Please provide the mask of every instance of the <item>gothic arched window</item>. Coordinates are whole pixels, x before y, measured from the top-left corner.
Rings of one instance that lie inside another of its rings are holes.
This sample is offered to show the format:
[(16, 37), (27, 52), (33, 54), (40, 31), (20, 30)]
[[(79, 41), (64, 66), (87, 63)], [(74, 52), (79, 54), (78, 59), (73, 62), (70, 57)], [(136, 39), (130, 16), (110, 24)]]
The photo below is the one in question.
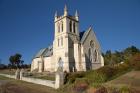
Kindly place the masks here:
[(92, 62), (92, 58), (91, 53), (92, 55), (91, 50), (91, 49), (90, 47), (88, 51), (89, 57), (90, 62)]
[(69, 24), (70, 32), (72, 32), (72, 22), (71, 20)]
[(92, 39), (90, 42), (90, 47), (93, 48), (94, 48), (94, 43)]
[(59, 37), (58, 39), (58, 47), (59, 45)]
[(94, 61), (96, 62), (98, 57), (98, 53), (96, 49), (94, 53), (94, 58), (95, 60)]
[(60, 31), (60, 24), (59, 23), (57, 24), (58, 28), (58, 34)]
[(94, 41), (92, 39), (90, 42), (90, 50), (91, 56), (90, 54), (90, 59), (92, 63), (97, 61), (97, 51), (95, 49)]
[(61, 44), (63, 47), (63, 37), (61, 37)]
[(73, 23), (73, 31), (75, 34), (75, 23)]
[(63, 62), (61, 56), (58, 61), (58, 67), (62, 68), (63, 70)]
[(61, 23), (61, 29), (63, 33), (63, 20)]

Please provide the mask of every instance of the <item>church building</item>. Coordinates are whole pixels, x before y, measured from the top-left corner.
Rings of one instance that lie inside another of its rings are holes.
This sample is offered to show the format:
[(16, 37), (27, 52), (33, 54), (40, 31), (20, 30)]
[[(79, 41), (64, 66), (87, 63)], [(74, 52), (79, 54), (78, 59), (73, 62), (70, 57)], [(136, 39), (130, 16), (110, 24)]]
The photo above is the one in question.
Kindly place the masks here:
[(58, 16), (57, 12), (55, 13), (54, 22), (55, 27), (54, 40), (52, 45), (47, 48), (44, 48), (39, 51), (34, 57), (32, 60), (31, 69), (31, 71), (43, 72), (46, 71), (51, 72), (55, 72), (60, 65), (63, 69), (63, 71), (71, 72), (80, 71), (85, 71), (95, 69), (97, 69), (104, 65), (104, 60), (102, 56), (100, 45), (92, 28), (90, 26), (86, 31), (80, 32), (79, 29), (79, 16), (77, 11), (76, 11), (74, 16), (69, 15), (66, 5), (64, 9), (64, 13), (62, 16)]

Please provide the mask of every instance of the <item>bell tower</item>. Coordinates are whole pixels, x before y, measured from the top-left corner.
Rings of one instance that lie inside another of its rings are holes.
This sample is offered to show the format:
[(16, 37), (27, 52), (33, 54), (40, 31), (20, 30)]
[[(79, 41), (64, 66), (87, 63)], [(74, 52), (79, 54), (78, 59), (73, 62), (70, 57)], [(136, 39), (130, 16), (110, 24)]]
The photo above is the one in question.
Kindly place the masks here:
[(60, 58), (62, 59), (63, 63), (63, 69), (65, 72), (65, 70), (69, 72), (70, 71), (73, 69), (75, 69), (74, 64), (75, 60), (74, 62), (74, 43), (79, 41), (79, 19), (78, 12), (76, 11), (74, 16), (69, 15), (68, 10), (66, 5), (65, 4), (64, 10), (64, 14), (61, 16), (60, 17), (57, 11), (55, 12), (54, 21), (55, 31), (53, 45), (53, 52), (55, 63), (56, 69), (57, 67), (57, 63)]

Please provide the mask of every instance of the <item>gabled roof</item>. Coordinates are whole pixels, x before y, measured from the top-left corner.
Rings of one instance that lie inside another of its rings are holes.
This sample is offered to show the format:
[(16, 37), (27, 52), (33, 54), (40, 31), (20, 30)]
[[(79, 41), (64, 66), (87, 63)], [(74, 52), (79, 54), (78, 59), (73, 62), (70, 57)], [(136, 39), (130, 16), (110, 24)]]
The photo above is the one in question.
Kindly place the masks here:
[(83, 31), (79, 33), (80, 37), (80, 41), (81, 40), (85, 32), (86, 31)]
[(38, 51), (37, 54), (33, 57), (36, 58), (37, 58), (41, 56), (46, 57), (50, 57), (53, 53), (53, 47), (51, 46), (47, 47), (49, 48), (44, 48), (40, 50), (39, 49), (39, 53)]
[(44, 57), (50, 57), (53, 53), (53, 46), (49, 46), (45, 52), (43, 54)]
[(88, 35), (89, 33), (92, 29), (90, 26), (89, 29), (87, 31), (81, 32), (80, 33), (80, 39), (81, 43), (83, 43)]

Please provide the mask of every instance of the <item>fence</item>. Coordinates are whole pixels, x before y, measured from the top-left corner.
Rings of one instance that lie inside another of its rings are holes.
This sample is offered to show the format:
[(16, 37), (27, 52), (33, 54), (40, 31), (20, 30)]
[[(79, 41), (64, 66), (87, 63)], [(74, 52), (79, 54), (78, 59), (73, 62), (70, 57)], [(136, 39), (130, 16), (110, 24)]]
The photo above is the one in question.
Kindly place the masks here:
[(6, 77), (15, 79), (15, 75), (11, 75), (5, 74), (0, 74), (1, 76), (5, 76)]
[[(56, 76), (56, 80), (55, 81), (47, 80), (40, 79), (27, 77), (24, 77), (22, 71), (21, 72), (15, 75), (1, 74), (0, 75), (3, 76), (10, 78), (19, 79), (20, 80), (32, 83), (37, 84), (43, 85), (53, 88), (57, 89), (58, 88), (63, 84), (63, 74), (61, 73), (57, 73)], [(16, 76), (19, 75), (20, 75), (19, 78)]]

